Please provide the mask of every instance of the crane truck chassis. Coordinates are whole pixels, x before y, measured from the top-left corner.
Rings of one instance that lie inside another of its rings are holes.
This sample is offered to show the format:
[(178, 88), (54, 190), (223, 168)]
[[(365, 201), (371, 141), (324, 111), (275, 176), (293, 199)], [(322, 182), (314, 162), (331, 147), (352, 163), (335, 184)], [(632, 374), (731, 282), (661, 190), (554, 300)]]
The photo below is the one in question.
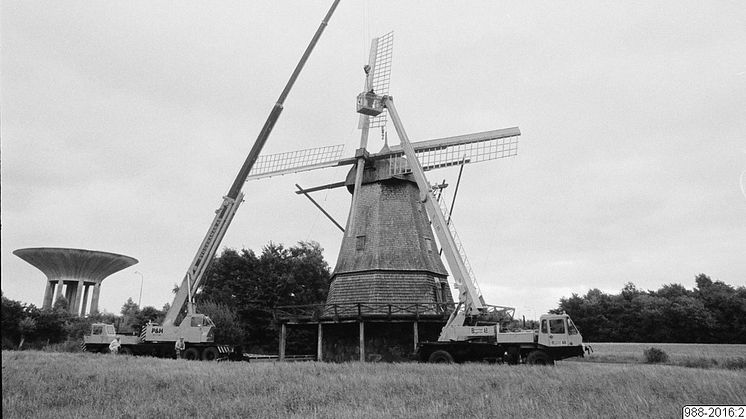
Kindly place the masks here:
[[(102, 323), (94, 323), (91, 327), (91, 335), (84, 336), (83, 349), (89, 352), (108, 353), (111, 341), (118, 338), (120, 342), (119, 353), (125, 355), (141, 355), (168, 358), (175, 358), (175, 342), (178, 338), (167, 336), (169, 329), (153, 323), (145, 325), (140, 336), (117, 334), (113, 325)], [(176, 330), (180, 337), (184, 336), (185, 348), (182, 353), (182, 358), (189, 360), (199, 360), (212, 361), (222, 359), (241, 359), (241, 347), (229, 345), (219, 345), (214, 342), (214, 324), (207, 315), (195, 314), (186, 318)], [(161, 340), (143, 340), (146, 333), (153, 336), (161, 336)]]
[(555, 361), (573, 357), (583, 357), (586, 350), (579, 332), (567, 314), (556, 315), (548, 314), (540, 316), (540, 329), (514, 332), (500, 332), (500, 325), (464, 326), (469, 339), (461, 340), (422, 342), (418, 345), (417, 357), (420, 362), (441, 363), (458, 363), (484, 361), (509, 364), (513, 365), (523, 363), (534, 365), (553, 365)]

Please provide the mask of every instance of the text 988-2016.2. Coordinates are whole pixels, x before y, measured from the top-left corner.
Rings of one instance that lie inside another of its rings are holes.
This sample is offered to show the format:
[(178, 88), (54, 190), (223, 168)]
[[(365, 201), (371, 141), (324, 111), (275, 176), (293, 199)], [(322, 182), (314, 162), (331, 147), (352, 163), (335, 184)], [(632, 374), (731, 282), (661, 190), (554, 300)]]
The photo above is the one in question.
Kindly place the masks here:
[(703, 418), (723, 419), (738, 418), (746, 418), (746, 405), (687, 405), (682, 408), (682, 419)]

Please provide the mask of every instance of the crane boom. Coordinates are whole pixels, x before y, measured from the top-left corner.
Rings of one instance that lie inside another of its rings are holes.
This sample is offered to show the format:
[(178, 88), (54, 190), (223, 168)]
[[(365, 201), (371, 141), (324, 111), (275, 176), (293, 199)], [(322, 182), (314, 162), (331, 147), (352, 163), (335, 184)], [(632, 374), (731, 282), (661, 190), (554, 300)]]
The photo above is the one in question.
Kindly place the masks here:
[(271, 111), (251, 149), (221, 205), (216, 211), (216, 215), (192, 262), (189, 267), (164, 320), (164, 326), (174, 324), (186, 301), (190, 301), (190, 313), (192, 312), (190, 296), (196, 293), (209, 263), (213, 258), (222, 239), (243, 199), (242, 187), (268, 138), (283, 109), (284, 102), (322, 33), (326, 27), (340, 0), (334, 0), (330, 8), (319, 26)]
[[(458, 247), (449, 229), (444, 215), (435, 201), (431, 193), (431, 187), (425, 176), (423, 168), (420, 164), (414, 149), (408, 137), (394, 105), (393, 100), (390, 96), (383, 96), (383, 104), (388, 110), (401, 142), (401, 147), (407, 159), (420, 192), (420, 198), (433, 225), (435, 232), (442, 247), (455, 282), (460, 292), (459, 301), (465, 304), (464, 311), (468, 313), (484, 309), (478, 292), (458, 251)], [(448, 326), (454, 321), (457, 311), (455, 310), (446, 326)]]

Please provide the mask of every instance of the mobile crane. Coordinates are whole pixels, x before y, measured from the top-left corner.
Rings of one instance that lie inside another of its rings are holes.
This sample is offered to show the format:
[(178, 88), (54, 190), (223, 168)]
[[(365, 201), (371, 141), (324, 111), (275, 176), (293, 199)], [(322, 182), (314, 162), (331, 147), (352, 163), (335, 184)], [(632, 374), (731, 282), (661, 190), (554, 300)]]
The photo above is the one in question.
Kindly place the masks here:
[(486, 305), (459, 252), (458, 247), (443, 213), (437, 204), (430, 185), (406, 133), (391, 96), (377, 96), (371, 92), (362, 92), (358, 98), (358, 112), (370, 115), (381, 113), (384, 107), (388, 110), (401, 142), (401, 146), (420, 192), (420, 200), (425, 208), (441, 245), (455, 283), (459, 290), (459, 302), (449, 318), (436, 342), (422, 342), (418, 343), (417, 356), (421, 362), (445, 363), (475, 361), (505, 362), (511, 364), (525, 363), (532, 364), (552, 364), (557, 360), (584, 355), (585, 349), (581, 335), (567, 314), (547, 314), (540, 316), (540, 329), (512, 332), (501, 331), (501, 323), (507, 315), (512, 316), (513, 308)]
[[(283, 109), (284, 102), (291, 89), (337, 6), (340, 0), (334, 0), (330, 8), (319, 26), (270, 113), (256, 140), (223, 201), (218, 209), (209, 229), (187, 271), (162, 324), (149, 323), (144, 327), (140, 336), (130, 336), (117, 334), (112, 324), (97, 323), (92, 325), (91, 335), (84, 336), (83, 346), (85, 350), (95, 352), (106, 352), (111, 341), (119, 338), (120, 344), (119, 353), (128, 354), (170, 357), (175, 353), (175, 342), (183, 338), (185, 346), (183, 354), (185, 359), (215, 360), (237, 349), (227, 345), (219, 345), (214, 342), (215, 325), (208, 316), (195, 312), (193, 298), (199, 287), (209, 264), (212, 260), (244, 196), (241, 189), (258, 157)], [(186, 303), (187, 311), (182, 321), (176, 326), (176, 322)]]

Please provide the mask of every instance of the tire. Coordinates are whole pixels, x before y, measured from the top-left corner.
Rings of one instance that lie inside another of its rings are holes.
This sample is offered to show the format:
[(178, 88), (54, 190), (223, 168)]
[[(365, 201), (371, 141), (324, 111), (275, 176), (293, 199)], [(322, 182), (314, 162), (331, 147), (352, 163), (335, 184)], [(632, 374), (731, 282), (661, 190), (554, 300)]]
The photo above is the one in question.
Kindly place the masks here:
[(428, 361), (430, 363), (453, 363), (454, 359), (450, 353), (444, 350), (436, 350), (429, 356)]
[(193, 348), (187, 348), (182, 354), (182, 358), (188, 360), (198, 360), (200, 359), (200, 355), (198, 350), (197, 349), (192, 347)]
[(554, 365), (554, 360), (550, 358), (550, 357), (545, 351), (539, 350), (534, 350), (528, 354), (526, 361), (529, 365)]
[(128, 356), (132, 355), (133, 353), (131, 349), (127, 347), (121, 347), (118, 352), (119, 355), (123, 355)]
[(219, 356), (219, 352), (217, 348), (213, 347), (208, 347), (203, 350), (202, 355), (202, 360), (205, 361), (213, 361), (217, 360)]

